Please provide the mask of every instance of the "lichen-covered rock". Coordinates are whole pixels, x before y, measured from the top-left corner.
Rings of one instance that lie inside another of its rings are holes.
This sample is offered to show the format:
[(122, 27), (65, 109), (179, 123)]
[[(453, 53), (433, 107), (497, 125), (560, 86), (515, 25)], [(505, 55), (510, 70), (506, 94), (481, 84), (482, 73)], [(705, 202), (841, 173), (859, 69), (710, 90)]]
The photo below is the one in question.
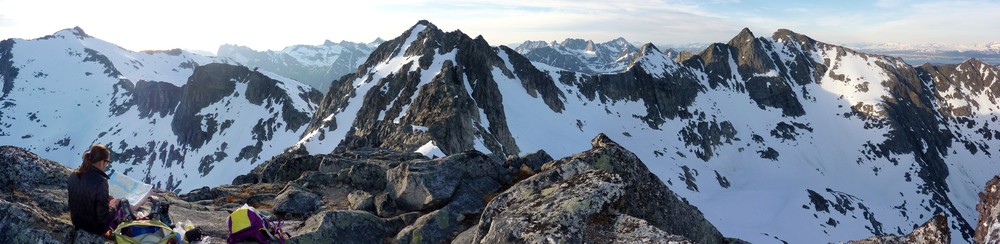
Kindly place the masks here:
[(491, 211), (483, 214), (483, 220), (487, 219), (487, 214), (497, 213), (488, 217), (490, 225), (477, 235), (479, 241), (487, 243), (531, 242), (540, 242), (544, 240), (552, 240), (557, 242), (578, 243), (585, 241), (584, 232), (591, 217), (606, 209), (623, 195), (624, 183), (619, 175), (603, 170), (582, 173), (567, 179), (533, 189), (534, 192), (518, 191), (529, 194), (508, 198), (502, 211)]
[[(873, 237), (864, 240), (852, 241), (847, 244), (934, 244), (951, 243), (951, 235), (946, 215), (943, 213), (938, 213), (927, 222), (913, 230), (910, 234), (903, 236), (890, 235)], [(989, 243), (987, 242), (975, 242), (978, 243)]]
[(286, 214), (303, 215), (310, 214), (318, 210), (322, 204), (318, 195), (300, 187), (294, 184), (290, 184), (275, 198), (275, 202), (273, 210), (276, 214), (282, 215)]
[(451, 237), (454, 227), (458, 226), (459, 217), (457, 213), (442, 209), (436, 210), (420, 217), (412, 224), (402, 229), (394, 240), (400, 243), (440, 243), (444, 242)]
[(72, 229), (72, 225), (64, 221), (60, 221), (44, 211), (38, 208), (19, 203), (13, 203), (0, 198), (0, 243), (52, 243), (54, 244), (66, 242)]
[(974, 240), (975, 243), (1000, 243), (1000, 176), (994, 176), (986, 185), (984, 192), (979, 193), (980, 200), (977, 205), (977, 209), (979, 213), (979, 223), (976, 228)]
[(55, 162), (42, 158), (35, 154), (20, 148), (9, 146), (0, 146), (0, 170), (0, 189), (8, 192), (17, 189), (32, 189), (38, 185), (43, 184), (58, 187), (66, 188), (66, 177), (72, 170)]
[[(545, 164), (541, 172), (516, 184), (497, 196), (488, 204), (481, 217), (475, 241), (480, 242), (502, 241), (510, 230), (503, 230), (496, 234), (497, 227), (517, 223), (509, 223), (513, 213), (526, 214), (541, 214), (546, 212), (521, 212), (515, 207), (552, 191), (565, 182), (578, 176), (595, 172), (606, 172), (620, 178), (621, 198), (626, 200), (610, 202), (602, 211), (610, 211), (645, 220), (651, 225), (673, 235), (678, 235), (699, 243), (725, 243), (725, 239), (711, 223), (694, 207), (681, 200), (661, 182), (659, 178), (652, 174), (636, 156), (602, 134), (592, 141), (593, 149), (565, 158)], [(559, 228), (580, 228), (583, 226), (568, 226), (563, 223), (554, 222), (548, 229)], [(592, 195), (582, 195), (578, 197), (593, 202), (601, 198), (591, 199)], [(566, 238), (581, 238), (580, 235)]]
[(292, 243), (329, 243), (333, 242), (338, 243), (382, 243), (384, 238), (389, 234), (386, 227), (386, 221), (370, 213), (362, 211), (326, 211), (317, 214), (305, 221), (303, 225), (298, 231), (294, 232), (289, 240)]
[(68, 217), (68, 211), (66, 187), (66, 177), (71, 173), (71, 169), (41, 157), (24, 149), (10, 146), (0, 146), (0, 194), (0, 243), (61, 243), (67, 240), (72, 226)]
[(608, 243), (660, 243), (683, 244), (691, 244), (695, 243), (683, 237), (669, 234), (651, 225), (647, 221), (627, 215), (618, 215), (616, 216), (599, 216), (591, 218), (591, 222), (588, 227), (584, 232), (586, 240), (607, 240)]

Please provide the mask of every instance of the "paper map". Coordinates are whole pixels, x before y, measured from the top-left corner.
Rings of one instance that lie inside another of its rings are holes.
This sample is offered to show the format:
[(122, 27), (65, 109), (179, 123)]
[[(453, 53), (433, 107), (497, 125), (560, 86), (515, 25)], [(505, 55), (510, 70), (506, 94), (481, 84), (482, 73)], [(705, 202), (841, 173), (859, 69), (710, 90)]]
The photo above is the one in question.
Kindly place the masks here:
[(135, 209), (145, 203), (146, 199), (151, 195), (152, 185), (143, 183), (125, 175), (116, 172), (112, 172), (109, 177), (108, 186), (109, 184), (109, 194), (116, 199), (127, 199), (133, 209)]

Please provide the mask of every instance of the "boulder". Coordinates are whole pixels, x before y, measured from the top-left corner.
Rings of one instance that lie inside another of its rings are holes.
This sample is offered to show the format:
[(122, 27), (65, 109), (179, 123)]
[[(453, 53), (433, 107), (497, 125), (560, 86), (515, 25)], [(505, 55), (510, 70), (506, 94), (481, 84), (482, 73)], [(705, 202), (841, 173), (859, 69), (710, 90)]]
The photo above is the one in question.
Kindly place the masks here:
[[(575, 221), (593, 216), (606, 216), (617, 213), (645, 220), (651, 225), (670, 234), (680, 236), (699, 243), (725, 243), (726, 239), (719, 232), (697, 209), (679, 198), (662, 183), (636, 156), (600, 133), (592, 142), (593, 149), (565, 158), (547, 163), (542, 168), (542, 172), (515, 184), (492, 200), (484, 210), (480, 220), (475, 241), (480, 242), (504, 241), (508, 238), (533, 238), (529, 235), (555, 237), (569, 241), (583, 239), (582, 222), (544, 222), (550, 225), (537, 228), (549, 231), (532, 234), (525, 233), (534, 229), (518, 229), (520, 234), (513, 235), (514, 228), (521, 228), (527, 223), (517, 223), (530, 218), (541, 227), (541, 219), (571, 219)], [(568, 199), (562, 199), (563, 205), (586, 206), (588, 211), (568, 212), (555, 209), (539, 209), (538, 205), (526, 204), (556, 204), (554, 199), (547, 197), (557, 191), (567, 194), (581, 194)], [(605, 186), (586, 192), (565, 188), (578, 188), (589, 185)], [(591, 208), (602, 203), (601, 213)], [(592, 194), (599, 189), (607, 192), (602, 195)], [(626, 200), (619, 201), (606, 199), (612, 196)], [(556, 215), (547, 217), (537, 216), (543, 214)], [(620, 190), (615, 190), (610, 186), (619, 186)], [(522, 209), (534, 207), (531, 211)], [(614, 192), (619, 195), (608, 195)]]
[(355, 190), (348, 194), (348, 201), (351, 210), (374, 211), (374, 197), (370, 194), (364, 191), (359, 190)]
[(290, 184), (275, 198), (275, 202), (273, 210), (276, 214), (283, 215), (287, 214), (302, 215), (307, 215), (319, 210), (321, 205), (320, 196), (294, 184)]
[(389, 234), (386, 227), (386, 221), (370, 213), (362, 211), (327, 211), (316, 214), (305, 221), (299, 230), (294, 232), (289, 240), (292, 243), (328, 243), (332, 242), (341, 243), (382, 243), (384, 238)]
[(979, 195), (980, 199), (976, 209), (979, 213), (979, 223), (976, 229), (974, 239), (974, 243), (996, 243), (1000, 242), (1000, 176), (994, 176), (994, 178), (987, 182), (985, 189)]
[(180, 196), (184, 201), (193, 202), (204, 200), (211, 200), (219, 198), (227, 194), (228, 193), (218, 188), (210, 188), (206, 186), (201, 188), (195, 189), (187, 193)]
[(489, 178), (481, 178), (474, 180), (466, 180), (461, 183), (450, 202), (440, 209), (422, 216), (414, 223), (399, 231), (395, 240), (401, 243), (443, 243), (450, 239), (454, 239), (456, 234), (463, 230), (469, 229), (469, 224), (461, 224), (467, 220), (478, 218), (486, 204), (486, 197), (500, 188), (500, 184)]
[[(888, 235), (872, 237), (864, 240), (851, 241), (847, 244), (930, 244), (951, 243), (951, 235), (948, 222), (947, 217), (944, 213), (938, 213), (927, 222), (914, 230), (909, 234), (905, 236)], [(990, 243), (988, 242), (975, 242), (978, 243)]]
[(310, 189), (320, 189), (328, 187), (337, 184), (337, 178), (339, 175), (335, 173), (313, 171), (309, 171), (304, 173), (292, 183), (298, 184)]
[(521, 167), (522, 165), (525, 166), (533, 172), (537, 172), (541, 170), (542, 165), (554, 159), (544, 151), (540, 149), (536, 152), (527, 154), (519, 157), (511, 156), (504, 162), (504, 166), (509, 167), (516, 169)]
[(396, 206), (396, 204), (388, 193), (382, 193), (375, 196), (374, 200), (374, 204), (375, 212), (378, 216), (383, 217), (390, 217), (394, 216), (398, 214), (399, 210)]
[(420, 217), (412, 224), (402, 229), (394, 240), (399, 243), (442, 243), (451, 238), (452, 234), (460, 219), (459, 215), (454, 212), (442, 209), (436, 210)]
[(388, 184), (386, 190), (400, 209), (416, 211), (436, 208), (444, 205), (451, 197), (458, 185), (462, 174), (446, 166), (447, 161), (443, 160), (405, 162), (394, 168), (389, 169), (386, 173)]
[(340, 171), (338, 175), (338, 180), (343, 183), (351, 186), (356, 189), (363, 189), (361, 190), (376, 192), (384, 190), (387, 182), (386, 177), (386, 170), (380, 166), (368, 163), (358, 163)]
[(509, 176), (509, 172), (500, 163), (489, 156), (477, 151), (468, 151), (451, 155), (443, 159), (447, 165), (446, 166), (452, 170), (460, 172), (462, 179), (475, 179), (488, 178), (502, 184), (506, 184), (510, 181)]

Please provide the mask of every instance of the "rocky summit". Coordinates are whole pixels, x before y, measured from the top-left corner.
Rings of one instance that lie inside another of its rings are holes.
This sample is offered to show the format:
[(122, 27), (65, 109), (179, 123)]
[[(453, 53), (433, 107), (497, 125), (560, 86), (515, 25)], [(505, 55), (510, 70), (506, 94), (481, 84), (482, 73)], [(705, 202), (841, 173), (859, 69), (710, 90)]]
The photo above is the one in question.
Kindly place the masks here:
[[(197, 189), (179, 196), (171, 192), (156, 192), (172, 204), (170, 215), (175, 222), (190, 222), (204, 229), (211, 242), (225, 240), (227, 212), (247, 203), (286, 222), (284, 229), (291, 232), (291, 243), (310, 243), (334, 240), (347, 243), (436, 243), (559, 242), (576, 242), (599, 240), (611, 242), (728, 243), (739, 241), (725, 238), (698, 210), (681, 199), (648, 170), (636, 156), (602, 134), (593, 140), (593, 149), (565, 158), (546, 162), (538, 172), (522, 179), (515, 176), (521, 168), (534, 164), (530, 158), (511, 157), (504, 163), (475, 151), (454, 154), (445, 158), (429, 159), (421, 155), (380, 149), (359, 150), (320, 155), (283, 154), (257, 167), (253, 173), (241, 177), (232, 185)], [(5, 187), (0, 195), (0, 221), (3, 225), (0, 242), (60, 243), (67, 240), (71, 226), (68, 219), (65, 180), (71, 169), (19, 148), (6, 146), (0, 149), (0, 163), (5, 169)]]

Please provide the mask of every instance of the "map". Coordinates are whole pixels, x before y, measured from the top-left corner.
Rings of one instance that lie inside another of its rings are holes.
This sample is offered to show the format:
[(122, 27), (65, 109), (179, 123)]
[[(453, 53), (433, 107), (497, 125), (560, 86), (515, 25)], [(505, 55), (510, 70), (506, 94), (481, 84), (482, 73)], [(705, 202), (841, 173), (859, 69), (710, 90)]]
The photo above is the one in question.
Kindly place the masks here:
[(152, 185), (141, 182), (125, 175), (113, 171), (109, 176), (109, 194), (116, 199), (127, 199), (134, 210), (146, 202), (152, 191)]

